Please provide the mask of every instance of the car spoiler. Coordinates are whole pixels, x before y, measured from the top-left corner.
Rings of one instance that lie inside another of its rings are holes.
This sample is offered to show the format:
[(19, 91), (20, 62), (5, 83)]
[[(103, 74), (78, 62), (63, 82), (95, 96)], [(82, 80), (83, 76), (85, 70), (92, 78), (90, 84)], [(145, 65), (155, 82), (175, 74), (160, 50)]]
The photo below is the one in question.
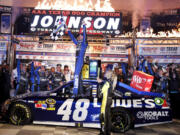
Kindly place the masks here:
[[(139, 95), (150, 96), (156, 97), (160, 97), (164, 98), (165, 96), (165, 94), (163, 93), (158, 93), (150, 92), (140, 91), (134, 88), (133, 88), (130, 86), (121, 82), (118, 82), (118, 86), (121, 87), (125, 88), (126, 90), (137, 94)], [(120, 88), (119, 90), (118, 88), (117, 90), (121, 92)]]

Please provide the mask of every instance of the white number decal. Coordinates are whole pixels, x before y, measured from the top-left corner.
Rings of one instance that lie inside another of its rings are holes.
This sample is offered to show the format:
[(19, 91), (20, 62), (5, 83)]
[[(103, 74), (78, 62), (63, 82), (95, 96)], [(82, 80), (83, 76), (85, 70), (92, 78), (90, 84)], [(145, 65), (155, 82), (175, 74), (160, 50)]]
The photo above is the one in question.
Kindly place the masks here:
[[(73, 120), (78, 121), (82, 121), (86, 119), (88, 112), (87, 110), (90, 104), (89, 100), (87, 99), (80, 99), (76, 102), (75, 109), (75, 110), (73, 114)], [(82, 105), (83, 103), (83, 107)]]
[(72, 111), (71, 109), (73, 101), (73, 99), (67, 99), (61, 106), (58, 110), (57, 113), (57, 115), (63, 115), (62, 120), (67, 121), (69, 120), (70, 115)]
[[(72, 119), (76, 121), (81, 121), (85, 120), (88, 114), (88, 108), (90, 104), (90, 101), (87, 99), (79, 99), (75, 104), (75, 109), (73, 113)], [(73, 99), (67, 99), (60, 107), (57, 112), (57, 115), (63, 115), (62, 120), (64, 121), (68, 121), (70, 118), (71, 112), (72, 114), (72, 109)]]

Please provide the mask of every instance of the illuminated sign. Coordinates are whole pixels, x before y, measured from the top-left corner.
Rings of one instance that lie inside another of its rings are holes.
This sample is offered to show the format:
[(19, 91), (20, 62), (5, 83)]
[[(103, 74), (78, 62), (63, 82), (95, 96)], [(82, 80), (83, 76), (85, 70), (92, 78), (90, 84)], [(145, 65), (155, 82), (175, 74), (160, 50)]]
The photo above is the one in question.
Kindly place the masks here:
[(62, 11), (44, 10), (34, 10), (32, 11), (31, 26), (31, 31), (34, 32), (52, 32), (56, 24), (59, 23), (60, 18), (63, 16), (64, 20), (66, 23), (67, 27), (71, 29), (72, 32), (76, 32), (78, 33), (82, 30), (81, 27), (83, 21), (86, 25), (88, 35), (89, 34), (120, 34), (121, 32), (122, 16), (120, 12), (105, 12), (79, 11)]

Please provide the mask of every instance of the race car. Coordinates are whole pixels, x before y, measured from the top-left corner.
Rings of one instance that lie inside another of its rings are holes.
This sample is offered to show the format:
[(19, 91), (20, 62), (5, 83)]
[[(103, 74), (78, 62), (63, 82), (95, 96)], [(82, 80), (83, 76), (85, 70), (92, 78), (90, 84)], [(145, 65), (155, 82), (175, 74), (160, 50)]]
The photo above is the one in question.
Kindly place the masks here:
[[(83, 95), (79, 96), (74, 96), (72, 90), (73, 92), (73, 81), (68, 82), (62, 86), (50, 91), (37, 92), (18, 95), (8, 100), (5, 105), (6, 110), (9, 120), (12, 124), (19, 125), (30, 124), (31, 122), (34, 124), (41, 124), (52, 125), (80, 127), (96, 128), (100, 128), (100, 122), (99, 118), (101, 103), (101, 99), (99, 95), (101, 89), (101, 85), (95, 80), (83, 80)], [(133, 88), (125, 84), (119, 82), (114, 92), (112, 104), (111, 109), (111, 119), (112, 123), (111, 127), (113, 132), (124, 132), (133, 127), (136, 127), (153, 124), (167, 123), (172, 121), (171, 110), (165, 99), (160, 97), (155, 97), (138, 95), (138, 93), (129, 92), (129, 89), (133, 89)], [(92, 91), (97, 87), (97, 96), (92, 95)]]

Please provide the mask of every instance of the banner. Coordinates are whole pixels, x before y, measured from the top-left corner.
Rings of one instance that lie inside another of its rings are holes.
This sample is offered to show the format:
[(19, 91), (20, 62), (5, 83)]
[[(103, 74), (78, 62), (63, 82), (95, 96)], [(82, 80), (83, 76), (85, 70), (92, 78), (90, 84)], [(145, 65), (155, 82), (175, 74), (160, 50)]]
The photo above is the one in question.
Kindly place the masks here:
[(2, 64), (2, 62), (6, 60), (7, 54), (7, 50), (8, 42), (2, 41), (0, 41), (0, 64)]
[(4, 13), (2, 14), (1, 15), (1, 33), (3, 33), (10, 34), (11, 32), (11, 15), (9, 14)]
[(69, 28), (70, 28), (72, 32), (74, 32), (79, 33), (83, 21), (86, 25), (88, 35), (89, 34), (116, 34), (114, 35), (122, 33), (121, 32), (122, 16), (120, 12), (103, 12), (83, 11), (72, 11), (46, 10), (32, 10), (31, 27), (31, 31), (34, 32), (52, 32), (54, 28), (55, 24), (59, 23), (60, 18), (63, 16), (64, 20)]
[(152, 62), (165, 63), (180, 63), (180, 45), (159, 45), (153, 44), (155, 45), (138, 45), (138, 55), (142, 55), (152, 60)]
[(147, 46), (139, 46), (139, 53), (142, 55), (180, 55), (180, 44), (179, 46), (177, 45), (170, 45), (172, 46), (166, 45), (157, 45), (149, 46), (145, 45)]
[[(16, 50), (19, 51), (23, 51), (40, 52), (62, 52), (71, 53), (75, 53), (76, 49), (76, 46), (72, 43), (50, 43), (46, 42), (41, 44), (42, 43), (36, 42), (20, 42), (20, 43), (16, 45)], [(128, 55), (128, 50), (127, 50), (125, 45), (115, 45), (109, 46), (98, 44), (89, 44), (88, 48), (87, 49), (86, 53), (94, 54), (98, 53), (99, 54), (111, 54)]]
[[(42, 44), (38, 42), (20, 42), (20, 43), (16, 45), (16, 55), (18, 59), (30, 59), (49, 60), (59, 60), (64, 61), (66, 60), (71, 61), (75, 61), (75, 57), (76, 47), (73, 43), (56, 43), (46, 42)], [(86, 56), (88, 56), (92, 59), (101, 59), (102, 61), (117, 62), (127, 62), (128, 58), (128, 51), (125, 47), (125, 45), (118, 45), (108, 46), (97, 44), (89, 44), (89, 45), (86, 52)]]
[(134, 71), (133, 74), (130, 86), (140, 91), (143, 91), (150, 92), (154, 78), (154, 76), (152, 76), (143, 72), (139, 71)]
[(0, 12), (6, 12), (11, 13), (12, 11), (12, 7), (0, 5)]

